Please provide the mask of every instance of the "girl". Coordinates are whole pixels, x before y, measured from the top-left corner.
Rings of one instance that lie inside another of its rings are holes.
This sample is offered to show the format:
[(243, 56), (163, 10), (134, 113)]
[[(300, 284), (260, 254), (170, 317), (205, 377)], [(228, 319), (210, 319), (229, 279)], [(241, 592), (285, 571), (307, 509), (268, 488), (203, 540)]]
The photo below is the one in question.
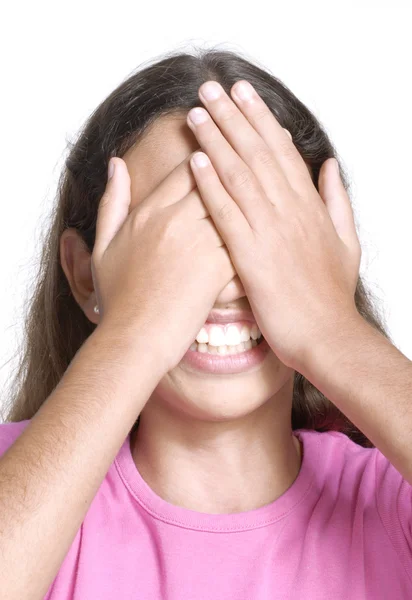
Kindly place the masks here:
[(334, 169), (336, 151), (316, 118), (278, 79), (244, 57), (228, 51), (202, 50), (194, 54), (172, 53), (129, 76), (95, 111), (71, 148), (59, 183), (58, 200), (46, 240), (35, 294), (31, 300), (26, 325), (26, 345), (0, 434), (0, 577), (3, 599), (265, 600), (269, 599), (412, 598), (411, 465), (411, 363), (391, 342), (359, 274), (361, 254), (344, 174)]

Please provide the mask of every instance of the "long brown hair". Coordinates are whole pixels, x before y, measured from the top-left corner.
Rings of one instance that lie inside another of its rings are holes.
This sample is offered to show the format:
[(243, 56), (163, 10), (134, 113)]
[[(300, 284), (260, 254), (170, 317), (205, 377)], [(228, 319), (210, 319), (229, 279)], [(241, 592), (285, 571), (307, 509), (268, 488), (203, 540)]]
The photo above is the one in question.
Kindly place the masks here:
[[(295, 145), (306, 162), (312, 169), (314, 183), (317, 187), (320, 167), (327, 158), (337, 156), (334, 146), (319, 122), (306, 106), (277, 78), (262, 67), (239, 53), (217, 49), (198, 49), (191, 52), (171, 52), (137, 69), (108, 96), (89, 117), (74, 143), (70, 143), (68, 155), (59, 180), (56, 200), (44, 239), (33, 295), (27, 299), (24, 320), (24, 343), (18, 355), (19, 362), (6, 399), (7, 412), (3, 418), (4, 422), (14, 422), (32, 418), (59, 382), (77, 351), (97, 326), (88, 320), (74, 299), (60, 263), (60, 236), (66, 228), (77, 228), (91, 254), (94, 245), (97, 208), (106, 184), (108, 162), (111, 156), (121, 156), (136, 143), (149, 125), (162, 114), (185, 113), (193, 107), (201, 105), (197, 92), (202, 83), (212, 79), (218, 81), (228, 93), (236, 80), (245, 79), (251, 82), (282, 126), (291, 132)], [(292, 412), (292, 429), (305, 428), (321, 431), (334, 430), (341, 431), (361, 446), (372, 447), (372, 443), (317, 389), (301, 374), (295, 372)], [(377, 303), (359, 277), (355, 295), (356, 306), (362, 317), (389, 339)], [(349, 194), (349, 180), (341, 165), (342, 181)]]

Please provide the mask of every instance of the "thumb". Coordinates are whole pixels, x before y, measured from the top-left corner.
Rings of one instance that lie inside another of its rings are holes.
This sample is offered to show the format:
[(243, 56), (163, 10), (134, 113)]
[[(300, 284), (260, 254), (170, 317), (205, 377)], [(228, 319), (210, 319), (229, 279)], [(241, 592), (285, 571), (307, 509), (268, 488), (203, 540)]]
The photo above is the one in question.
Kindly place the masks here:
[(354, 215), (349, 196), (344, 186), (340, 175), (339, 164), (337, 160), (333, 158), (327, 160), (322, 164), (319, 176), (319, 193), (328, 211), (337, 233), (346, 246), (350, 249), (356, 250), (359, 244), (359, 241), (357, 236)]
[(118, 157), (110, 158), (108, 169), (108, 179), (105, 191), (99, 203), (96, 226), (96, 238), (94, 247), (95, 253), (102, 255), (105, 251), (128, 216), (131, 197), (131, 181), (127, 166), (124, 160)]

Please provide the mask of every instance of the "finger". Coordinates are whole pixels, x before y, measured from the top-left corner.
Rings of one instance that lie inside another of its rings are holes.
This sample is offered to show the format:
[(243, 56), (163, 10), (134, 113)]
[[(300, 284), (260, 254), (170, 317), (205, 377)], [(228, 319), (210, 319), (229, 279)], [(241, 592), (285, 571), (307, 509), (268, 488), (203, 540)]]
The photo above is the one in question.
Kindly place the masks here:
[(194, 153), (190, 154), (169, 173), (148, 196), (141, 201), (138, 205), (140, 211), (145, 211), (168, 206), (181, 200), (191, 192), (197, 185), (190, 166), (190, 160)]
[(319, 176), (319, 193), (328, 211), (337, 233), (348, 249), (356, 254), (360, 252), (360, 243), (357, 235), (353, 211), (349, 197), (341, 179), (337, 161), (333, 158), (327, 160), (322, 164)]
[(180, 218), (184, 218), (186, 223), (195, 220), (202, 221), (198, 224), (203, 234), (208, 235), (213, 247), (219, 247), (224, 245), (224, 241), (217, 230), (206, 206), (201, 198), (199, 190), (194, 190), (179, 202), (165, 208), (170, 211), (171, 219), (176, 215), (180, 215)]
[(191, 207), (190, 208), (191, 214), (193, 218), (202, 219), (210, 218), (210, 214), (209, 210), (207, 206), (204, 202), (198, 187), (196, 187), (189, 195), (192, 199)]
[(231, 90), (231, 96), (236, 104), (256, 131), (264, 141), (275, 157), (289, 183), (298, 193), (307, 190), (307, 185), (314, 186), (311, 177), (305, 162), (293, 142), (275, 117), (269, 108), (250, 83), (244, 80), (235, 83)]
[(243, 289), (242, 285), (239, 279), (233, 262), (229, 252), (227, 246), (224, 245), (216, 249), (218, 255), (218, 259), (217, 263), (222, 274), (222, 278), (225, 282), (218, 294), (229, 285), (228, 284), (234, 280), (231, 285), (236, 286), (236, 290)]
[(202, 220), (202, 225), (207, 233), (208, 238), (213, 239), (214, 247), (220, 247), (225, 246), (225, 242), (217, 229), (213, 220), (211, 216), (209, 216)]
[[(199, 228), (200, 235), (204, 236), (210, 246), (212, 252), (217, 251), (220, 257), (217, 263), (223, 269), (224, 277), (228, 283), (237, 276), (236, 271), (226, 245), (222, 237), (219, 233), (211, 216), (200, 219)], [(194, 205), (197, 204), (197, 197), (194, 204), (191, 193), (180, 202), (166, 209), (168, 210), (181, 212), (184, 216), (187, 219)], [(237, 289), (241, 286), (240, 282), (237, 282)], [(211, 262), (214, 262), (211, 255)], [(226, 287), (227, 283), (221, 288)]]
[[(195, 134), (201, 147), (212, 164), (214, 170), (230, 197), (238, 206), (252, 229), (257, 230), (267, 209), (266, 205), (270, 204), (260, 184), (251, 170), (244, 162), (222, 134), (205, 109), (198, 107), (189, 111), (187, 118), (188, 125)], [(202, 121), (197, 120), (196, 114), (202, 116)], [(197, 122), (192, 121), (194, 117)]]
[[(234, 102), (226, 93), (222, 86), (217, 81), (208, 81), (199, 87), (199, 96), (223, 135), (236, 152), (249, 167), (255, 175), (267, 194), (272, 193), (274, 197), (283, 196), (287, 189), (288, 183), (281, 165), (277, 161), (275, 154), (260, 134), (252, 125)], [(209, 153), (208, 149), (204, 148), (214, 164), (213, 156)], [(206, 94), (208, 89), (212, 92), (212, 96), (208, 98)]]
[(224, 188), (211, 162), (206, 154), (198, 151), (190, 162), (202, 199), (205, 204), (216, 227), (223, 239), (230, 252), (241, 244), (247, 242), (248, 237), (252, 231), (248, 222), (237, 204)]
[(106, 184), (106, 188), (99, 203), (97, 214), (96, 229), (96, 237), (93, 252), (97, 255), (102, 255), (128, 216), (131, 199), (131, 182), (130, 177), (126, 163), (119, 156), (111, 159), (110, 163), (114, 168), (113, 174)]
[(187, 196), (179, 201), (179, 204), (182, 204), (186, 213), (185, 213), (188, 220), (193, 219), (204, 219), (210, 217), (210, 214), (208, 208), (203, 201), (199, 190), (196, 186), (196, 188), (190, 192)]

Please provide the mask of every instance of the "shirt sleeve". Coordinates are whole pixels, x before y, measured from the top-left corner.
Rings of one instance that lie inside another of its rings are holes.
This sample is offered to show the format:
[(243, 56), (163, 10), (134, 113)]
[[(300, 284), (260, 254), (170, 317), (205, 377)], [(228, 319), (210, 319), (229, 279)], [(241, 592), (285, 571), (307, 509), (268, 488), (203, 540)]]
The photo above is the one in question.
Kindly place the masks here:
[(383, 524), (392, 543), (400, 558), (407, 572), (412, 578), (412, 487), (382, 453), (376, 448), (376, 461), (375, 465), (376, 469), (376, 499), (378, 511)]

